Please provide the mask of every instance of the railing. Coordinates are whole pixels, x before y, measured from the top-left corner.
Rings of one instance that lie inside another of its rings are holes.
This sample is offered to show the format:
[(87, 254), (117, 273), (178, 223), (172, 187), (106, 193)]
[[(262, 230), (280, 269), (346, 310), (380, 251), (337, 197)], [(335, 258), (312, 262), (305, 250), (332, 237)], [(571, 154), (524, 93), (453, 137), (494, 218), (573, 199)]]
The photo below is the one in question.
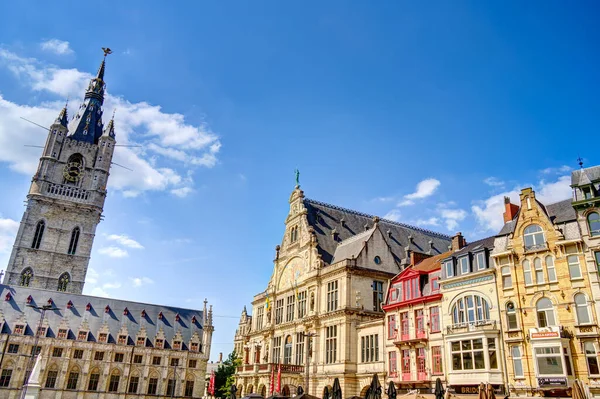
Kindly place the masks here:
[(418, 339), (422, 339), (427, 337), (427, 334), (425, 330), (417, 330), (416, 332), (416, 336)]
[(258, 364), (258, 370), (260, 371), (264, 371), (268, 370), (269, 366), (269, 364)]
[(46, 193), (56, 197), (68, 198), (72, 200), (76, 200), (87, 201), (89, 198), (89, 193), (87, 190), (81, 189), (77, 187), (66, 185), (52, 183), (48, 183), (46, 190)]
[(525, 246), (524, 248), (526, 253), (529, 252), (535, 252), (545, 250), (549, 249), (548, 248), (547, 243), (543, 243), (541, 244), (537, 244), (529, 246)]
[(449, 334), (462, 332), (473, 331), (489, 330), (493, 330), (497, 329), (496, 324), (496, 320), (480, 320), (480, 321), (460, 323), (454, 324), (450, 326), (447, 326), (447, 333)]
[(248, 364), (244, 366), (244, 371), (253, 371), (254, 369), (254, 365), (252, 365)]

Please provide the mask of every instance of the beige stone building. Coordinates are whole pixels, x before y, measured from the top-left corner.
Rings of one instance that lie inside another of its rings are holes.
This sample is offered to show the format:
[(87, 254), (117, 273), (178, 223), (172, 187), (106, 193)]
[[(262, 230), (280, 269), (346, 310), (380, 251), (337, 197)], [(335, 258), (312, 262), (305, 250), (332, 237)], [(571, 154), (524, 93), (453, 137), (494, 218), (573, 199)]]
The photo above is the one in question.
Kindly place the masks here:
[(234, 344), (244, 360), (236, 375), (239, 395), (254, 392), (268, 396), (272, 372), (276, 377), (278, 366), (281, 362), (282, 394), (289, 394), (301, 386), (306, 390), (305, 376), (309, 376), (308, 393), (321, 397), (325, 387), (332, 385), (334, 378), (339, 377), (344, 397), (364, 394), (374, 372), (378, 373), (381, 381), (386, 379), (384, 352), (382, 303), (388, 280), (408, 265), (415, 256), (436, 255), (447, 251), (450, 237), (342, 208), (306, 199), (302, 190), (297, 186), (289, 199), (290, 209), (285, 221), (285, 231), (281, 245), (277, 245), (272, 276), (265, 290), (254, 297), (252, 304), (252, 318), (244, 312)]
[(598, 372), (597, 345), (599, 335), (596, 310), (592, 303), (593, 296), (590, 287), (590, 274), (586, 272), (586, 251), (571, 199), (546, 205), (538, 201), (531, 187), (520, 191), (520, 205), (513, 205), (506, 199), (505, 224), (495, 241), (494, 258), (498, 277), (497, 286), (505, 346), (507, 354), (507, 380), (511, 395), (546, 396), (566, 396), (575, 378), (581, 379), (584, 383), (597, 386)]

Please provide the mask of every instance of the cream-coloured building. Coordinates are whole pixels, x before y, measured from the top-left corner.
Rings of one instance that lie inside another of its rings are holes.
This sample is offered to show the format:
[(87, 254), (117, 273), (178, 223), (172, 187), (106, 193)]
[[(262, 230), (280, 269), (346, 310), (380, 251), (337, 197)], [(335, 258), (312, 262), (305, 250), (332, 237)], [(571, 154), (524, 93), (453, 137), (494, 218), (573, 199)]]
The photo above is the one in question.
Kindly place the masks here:
[(571, 199), (547, 205), (540, 202), (531, 188), (521, 190), (519, 205), (513, 205), (506, 198), (505, 224), (495, 241), (494, 258), (498, 277), (497, 284), (503, 327), (503, 333), (507, 356), (507, 380), (511, 395), (540, 396), (567, 396), (569, 388), (576, 378), (597, 387), (599, 378), (597, 348), (599, 334), (596, 310), (592, 303), (593, 296), (590, 287), (590, 275), (587, 271), (585, 246)]
[[(409, 265), (416, 255), (437, 255), (447, 251), (450, 241), (450, 237), (305, 198), (298, 185), (289, 199), (290, 209), (285, 221), (285, 230), (282, 242), (276, 249), (273, 274), (264, 291), (255, 296), (252, 302), (252, 318), (244, 312), (234, 342), (235, 350), (241, 353), (243, 364), (236, 374), (239, 395), (254, 392), (268, 396), (272, 372), (276, 376), (280, 362), (282, 379), (281, 386), (283, 395), (292, 393), (300, 386), (313, 396), (322, 396), (324, 388), (333, 384), (334, 378), (339, 377), (344, 397), (364, 394), (375, 372), (381, 380), (386, 380), (385, 370), (382, 303), (388, 280)], [(309, 386), (307, 391), (305, 379), (308, 373)]]

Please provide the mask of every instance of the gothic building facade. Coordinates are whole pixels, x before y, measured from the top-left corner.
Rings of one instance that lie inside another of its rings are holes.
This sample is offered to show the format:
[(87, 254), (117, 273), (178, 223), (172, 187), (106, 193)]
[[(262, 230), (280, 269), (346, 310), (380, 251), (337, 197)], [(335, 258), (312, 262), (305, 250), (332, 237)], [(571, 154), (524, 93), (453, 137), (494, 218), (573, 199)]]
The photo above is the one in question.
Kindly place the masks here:
[(95, 77), (91, 79), (83, 101), (74, 118), (68, 121), (66, 105), (49, 129), (47, 139), (27, 197), (27, 203), (0, 292), (0, 398), (22, 398), (29, 388), (39, 398), (105, 398), (142, 397), (149, 395), (198, 398), (204, 395), (206, 370), (210, 352), (213, 329), (212, 320), (212, 306), (207, 310), (206, 300), (202, 311), (82, 295), (96, 228), (101, 219), (112, 158), (116, 145), (115, 124), (113, 118), (104, 127), (103, 116), (105, 58)]

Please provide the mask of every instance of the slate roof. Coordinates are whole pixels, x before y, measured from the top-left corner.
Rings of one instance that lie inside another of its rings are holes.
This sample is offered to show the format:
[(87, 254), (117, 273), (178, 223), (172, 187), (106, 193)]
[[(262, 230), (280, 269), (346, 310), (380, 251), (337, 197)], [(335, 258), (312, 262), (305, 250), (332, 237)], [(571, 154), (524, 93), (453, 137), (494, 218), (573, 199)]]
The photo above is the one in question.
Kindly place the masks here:
[(596, 166), (588, 168), (573, 171), (571, 175), (571, 186), (577, 186), (581, 185), (588, 184), (595, 181), (600, 180), (600, 166)]
[(452, 250), (447, 252), (431, 257), (425, 259), (412, 268), (415, 270), (429, 273), (436, 270), (441, 269), (441, 260), (450, 257), (452, 254)]
[[(176, 333), (181, 332), (183, 349), (188, 349), (188, 343), (196, 331), (202, 340), (203, 311), (122, 300), (75, 294), (17, 286), (0, 285), (0, 296), (2, 316), (4, 320), (1, 333), (12, 333), (15, 323), (24, 315), (27, 326), (25, 335), (33, 335), (41, 317), (39, 311), (27, 306), (27, 299), (31, 296), (31, 305), (40, 306), (47, 305), (50, 298), (56, 310), (46, 312), (45, 317), (48, 328), (47, 337), (55, 337), (62, 322), (66, 320), (70, 330), (68, 339), (75, 339), (85, 317), (89, 326), (88, 341), (96, 341), (98, 333), (106, 323), (110, 333), (108, 343), (115, 343), (123, 324), (128, 328), (129, 344), (133, 346), (136, 335), (142, 326), (146, 328), (147, 340), (146, 346), (152, 346), (157, 332), (162, 328), (165, 336), (165, 348), (170, 348)], [(86, 308), (87, 304), (91, 305), (88, 312)], [(123, 314), (126, 308), (129, 315)], [(144, 310), (146, 317), (141, 317)], [(10, 299), (6, 300), (9, 292)], [(158, 319), (161, 312), (163, 317)], [(68, 308), (70, 301), (72, 305)]]
[(468, 244), (461, 249), (452, 253), (452, 256), (459, 257), (468, 253), (476, 252), (484, 248), (493, 249), (494, 247), (495, 236), (491, 236), (473, 242)]
[[(554, 224), (563, 223), (576, 220), (577, 217), (575, 209), (573, 208), (571, 199), (566, 199), (555, 203), (547, 205), (540, 204), (543, 210), (544, 208), (550, 219)], [(513, 232), (519, 212), (513, 220), (506, 223), (497, 235), (498, 236), (508, 235)]]
[[(308, 212), (307, 216), (309, 225), (313, 227), (316, 234), (319, 253), (326, 264), (331, 264), (340, 242), (373, 228), (375, 216), (304, 198), (304, 204)], [(436, 255), (447, 251), (452, 239), (449, 236), (420, 228), (380, 218), (379, 226), (398, 263), (407, 260), (407, 249), (424, 254)], [(331, 231), (338, 233), (334, 236)], [(412, 241), (408, 239), (412, 236)]]
[(333, 258), (331, 264), (345, 259), (350, 259), (357, 258), (365, 246), (365, 241), (368, 241), (376, 229), (374, 227), (366, 231), (351, 237), (339, 243), (335, 250)]

